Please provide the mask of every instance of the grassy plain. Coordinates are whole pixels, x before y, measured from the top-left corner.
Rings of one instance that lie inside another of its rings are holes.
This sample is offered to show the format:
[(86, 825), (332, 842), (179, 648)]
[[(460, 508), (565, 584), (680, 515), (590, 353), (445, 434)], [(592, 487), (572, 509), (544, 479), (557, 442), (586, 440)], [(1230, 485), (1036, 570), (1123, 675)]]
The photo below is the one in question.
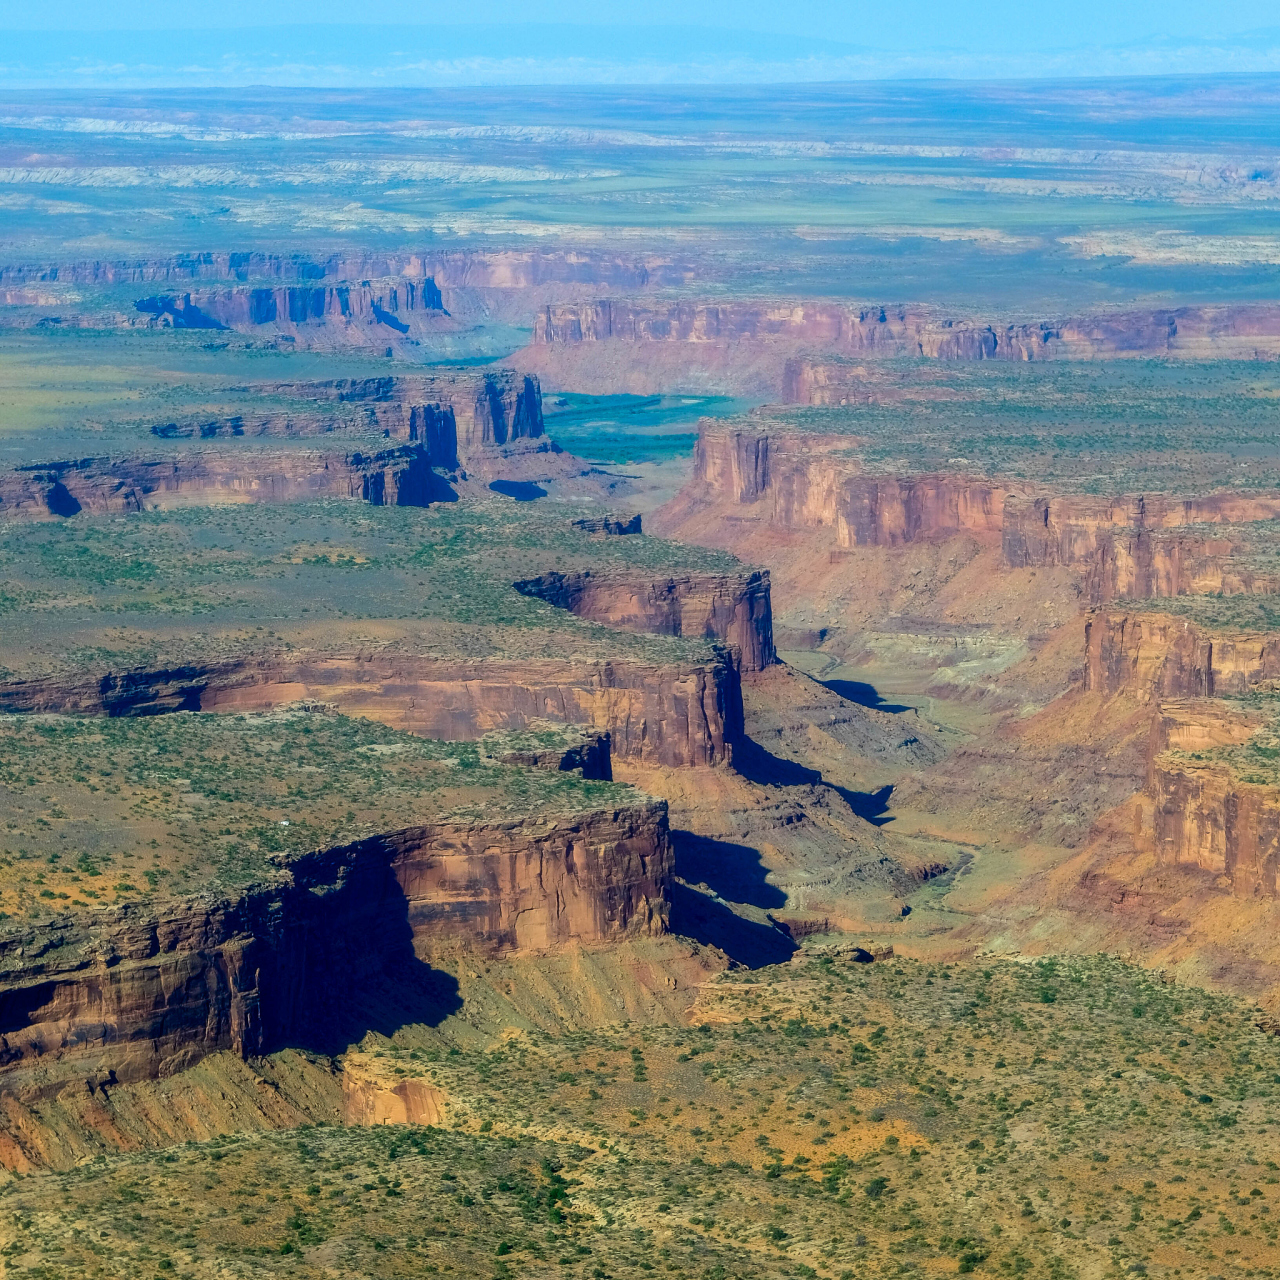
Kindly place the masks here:
[(440, 1026), (369, 1035), (346, 1055), (363, 1076), (428, 1083), (444, 1096), (443, 1124), (235, 1135), (162, 1151), (97, 1158), (70, 1172), (13, 1179), (0, 1191), (0, 1227), (9, 1274), (28, 1276), (327, 1276), (610, 1277), (859, 1279), (957, 1274), (1054, 1280), (1133, 1276), (1273, 1277), (1280, 1268), (1275, 1212), (1280, 1186), (1280, 1042), (1254, 1027), (1254, 1011), (1236, 1000), (1170, 984), (1107, 957), (950, 965), (810, 955), (784, 966), (722, 974), (701, 988), (688, 1025), (623, 1024), (552, 1034), (527, 1024), (484, 1028), (471, 1003), (515, 988), (512, 965), (464, 960), (458, 974), (469, 1003)]

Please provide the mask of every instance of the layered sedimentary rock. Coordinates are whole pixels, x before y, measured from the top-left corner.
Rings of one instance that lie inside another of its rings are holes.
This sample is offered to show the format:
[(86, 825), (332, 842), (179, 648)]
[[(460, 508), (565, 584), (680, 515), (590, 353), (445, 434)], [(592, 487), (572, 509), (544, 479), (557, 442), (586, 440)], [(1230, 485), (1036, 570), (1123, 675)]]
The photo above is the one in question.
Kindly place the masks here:
[[(1280, 518), (1280, 495), (1220, 493), (1194, 498), (1173, 498), (1162, 495), (1135, 495), (1112, 499), (1078, 495), (1032, 497), (1011, 493), (1003, 510), (1002, 549), (1005, 562), (1010, 568), (1061, 565), (1086, 568), (1089, 597), (1097, 604), (1120, 597), (1157, 598), (1191, 593), (1275, 591), (1274, 575), (1251, 571), (1246, 565), (1230, 563), (1240, 547), (1227, 528), (1217, 537), (1211, 529), (1192, 530), (1188, 526), (1217, 526)], [(1167, 531), (1186, 529), (1180, 536), (1170, 536)]]
[(43, 519), (72, 516), (80, 512), (117, 513), (209, 502), (272, 502), (334, 497), (358, 499), (377, 505), (426, 505), (441, 493), (427, 450), (418, 444), (367, 451), (263, 451), (197, 450), (155, 458), (89, 458), (26, 466), (0, 475), (0, 519)]
[(773, 640), (769, 571), (749, 571), (729, 575), (695, 574), (655, 577), (632, 571), (584, 571), (569, 574), (554, 572), (513, 584), (520, 593), (538, 598), (584, 618), (633, 631), (719, 640), (738, 648), (742, 671), (759, 671), (776, 661)]
[(1143, 698), (1213, 697), (1246, 692), (1280, 677), (1280, 636), (1274, 633), (1212, 632), (1184, 618), (1158, 612), (1094, 610), (1085, 621), (1085, 687), (1108, 697), (1123, 693)]
[[(689, 378), (765, 387), (794, 403), (837, 403), (848, 396), (852, 373), (822, 356), (877, 358), (911, 356), (945, 360), (1045, 360), (1177, 353), (1185, 357), (1270, 357), (1280, 352), (1280, 307), (1266, 304), (1120, 312), (1022, 324), (953, 316), (928, 308), (861, 306), (829, 301), (638, 301), (607, 299), (545, 305), (536, 318), (528, 364), (567, 386), (573, 372), (595, 381), (613, 374), (619, 390), (642, 390), (660, 374), (682, 372)], [(607, 347), (613, 350), (612, 362), (589, 352)], [(754, 361), (738, 358), (749, 350)]]
[(448, 327), (448, 314), (435, 281), (429, 277), (327, 285), (254, 287), (245, 286), (149, 296), (136, 301), (133, 308), (148, 326), (206, 330), (230, 330), (251, 334), (267, 333), (305, 346), (385, 346)]
[(573, 528), (589, 534), (599, 534), (607, 536), (622, 536), (643, 533), (642, 517), (639, 513), (630, 515), (610, 515), (577, 519), (571, 522)]
[(0, 683), (0, 712), (57, 712), (81, 714), (144, 715), (182, 710), (261, 711), (307, 699), (326, 702), (345, 712), (365, 716), (427, 737), (446, 740), (474, 740), (495, 729), (522, 729), (543, 718), (608, 731), (614, 756), (677, 767), (726, 764), (742, 732), (742, 706), (738, 670), (726, 655), (698, 664), (545, 659), (534, 662), (453, 659), (376, 652), (344, 656), (281, 656), (231, 660), (174, 668), (86, 672), (82, 675)]
[(348, 845), (279, 859), (279, 875), (230, 899), (201, 894), (157, 910), (135, 905), (61, 917), (49, 925), (13, 929), (0, 936), (0, 1060), (9, 1089), (58, 1091), (75, 1075), (90, 1088), (170, 1074), (219, 1049), (254, 1056), (285, 1044), (317, 1047), (348, 1024), (347, 1011), (380, 983), (397, 982), (411, 990), (428, 979), (426, 959), (462, 948), (496, 953), (546, 950), (574, 941), (596, 943), (665, 932), (671, 856), (664, 802), (642, 799), (629, 807), (587, 812), (550, 821), (444, 822), (380, 835)]
[(890, 476), (866, 474), (848, 451), (848, 439), (784, 434), (771, 435), (731, 430), (701, 432), (695, 450), (693, 476), (675, 504), (689, 507), (709, 503), (757, 506), (757, 515), (786, 527), (831, 528), (839, 546), (889, 546), (962, 532), (993, 540), (1000, 535), (1007, 488), (989, 480), (960, 476)]
[(498, 250), (494, 251), (446, 251), (431, 253), (332, 255), (320, 259), (302, 254), (284, 255), (256, 252), (215, 252), (129, 260), (89, 260), (60, 264), (9, 265), (0, 268), (0, 284), (54, 283), (89, 284), (141, 284), (195, 281), (237, 281), (265, 280), (307, 283), (391, 278), (433, 279), (443, 288), (529, 289), (548, 284), (597, 285), (640, 289), (651, 285), (683, 283), (692, 275), (692, 266), (663, 258), (629, 258), (569, 250)]
[(1147, 791), (1152, 803), (1151, 836), (1157, 858), (1164, 864), (1196, 868), (1218, 879), (1219, 884), (1238, 897), (1276, 898), (1280, 856), (1280, 787), (1245, 776), (1222, 761), (1203, 757), (1207, 748), (1245, 744), (1259, 728), (1258, 716), (1209, 698), (1165, 703), (1155, 719)]
[(866, 473), (849, 437), (706, 426), (696, 441), (692, 479), (659, 519), (667, 529), (703, 506), (750, 507), (752, 517), (790, 528), (830, 528), (839, 547), (896, 545), (960, 534), (999, 544), (1006, 568), (1068, 567), (1081, 573), (1083, 591), (1091, 603), (1195, 594), (1273, 593), (1280, 589), (1280, 575), (1248, 564), (1244, 534), (1236, 525), (1280, 519), (1280, 495), (1219, 493), (1189, 499), (1157, 494), (1104, 498), (1087, 495), (1037, 495), (1028, 483), (958, 475), (887, 475)]

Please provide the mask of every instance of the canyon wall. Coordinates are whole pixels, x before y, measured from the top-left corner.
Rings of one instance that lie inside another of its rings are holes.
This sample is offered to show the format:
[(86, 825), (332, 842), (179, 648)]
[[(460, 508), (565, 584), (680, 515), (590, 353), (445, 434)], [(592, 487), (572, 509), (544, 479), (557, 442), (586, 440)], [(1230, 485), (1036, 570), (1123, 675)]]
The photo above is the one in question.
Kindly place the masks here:
[(42, 283), (101, 285), (265, 280), (303, 283), (383, 279), (397, 276), (416, 281), (430, 277), (442, 288), (531, 289), (552, 284), (587, 285), (633, 289), (685, 283), (694, 275), (690, 264), (651, 255), (637, 258), (571, 250), (497, 250), (493, 251), (444, 251), (423, 253), (332, 255), (318, 259), (304, 254), (283, 255), (259, 252), (214, 252), (128, 260), (83, 260), (69, 263), (19, 264), (0, 266), (0, 285)]
[(1158, 612), (1094, 610), (1085, 622), (1085, 687), (1109, 697), (1124, 693), (1143, 699), (1160, 698), (1211, 697), (1242, 693), (1280, 678), (1280, 633), (1211, 632), (1184, 618)]
[[(557, 386), (568, 386), (578, 374), (578, 389), (592, 389), (613, 370), (617, 390), (643, 391), (659, 375), (680, 371), (691, 381), (738, 383), (741, 389), (764, 388), (792, 403), (831, 404), (860, 393), (858, 373), (830, 357), (884, 358), (910, 356), (944, 360), (1046, 360), (1177, 354), (1187, 358), (1273, 358), (1280, 355), (1280, 306), (1261, 304), (1130, 311), (1020, 324), (950, 316), (931, 308), (861, 306), (829, 301), (644, 301), (604, 298), (544, 305), (536, 316), (532, 343), (521, 358)], [(736, 358), (737, 349), (750, 349), (754, 364)]]
[(1235, 524), (1280, 519), (1280, 495), (1219, 493), (1189, 499), (1156, 494), (1105, 498), (1088, 495), (1036, 495), (1028, 484), (957, 475), (883, 475), (864, 472), (852, 437), (707, 426), (697, 438), (691, 481), (657, 518), (660, 529), (675, 529), (683, 518), (706, 506), (751, 507), (753, 516), (788, 528), (830, 528), (838, 546), (893, 546), (960, 533), (999, 543), (1006, 568), (1069, 567), (1081, 572), (1083, 592), (1091, 603), (1197, 594), (1275, 593), (1280, 590), (1280, 575), (1248, 564), (1246, 538)]
[(262, 450), (199, 450), (155, 458), (87, 458), (20, 467), (0, 476), (0, 519), (43, 519), (72, 516), (80, 512), (119, 513), (176, 506), (186, 503), (294, 501), (330, 497), (360, 499), (376, 505), (426, 505), (442, 492), (428, 452), (422, 445), (406, 445), (370, 451)]
[(279, 874), (229, 899), (200, 894), (157, 909), (135, 904), (8, 930), (0, 938), (0, 1064), (6, 1089), (34, 1097), (58, 1092), (74, 1077), (82, 1088), (166, 1076), (221, 1048), (254, 1056), (288, 1044), (319, 1049), (349, 1025), (348, 1013), (382, 983), (421, 984), (431, 957), (462, 949), (487, 952), (540, 951), (573, 942), (598, 943), (665, 932), (672, 858), (664, 802), (644, 798), (627, 807), (586, 812), (551, 821), (447, 822), (383, 834), (343, 846), (277, 859)]
[(303, 346), (362, 345), (381, 347), (448, 327), (448, 314), (433, 278), (413, 280), (399, 279), (330, 285), (253, 287), (245, 286), (149, 296), (135, 301), (134, 309), (148, 326), (205, 330), (230, 330), (254, 335), (265, 331)]
[(1173, 701), (1162, 705), (1155, 720), (1146, 789), (1152, 801), (1152, 839), (1155, 854), (1162, 864), (1199, 868), (1236, 897), (1276, 899), (1280, 854), (1280, 788), (1243, 779), (1223, 762), (1196, 760), (1189, 755), (1212, 747), (1243, 744), (1259, 729), (1258, 714), (1207, 699)]
[(922, 476), (900, 477), (866, 474), (849, 452), (848, 438), (784, 434), (768, 435), (730, 429), (701, 431), (696, 445), (692, 479), (663, 517), (703, 504), (756, 505), (759, 516), (785, 527), (832, 528), (839, 546), (893, 546), (922, 539), (964, 532), (989, 540), (999, 537), (1007, 488), (990, 481), (961, 476)]
[(696, 574), (656, 577), (629, 570), (584, 571), (567, 574), (555, 572), (515, 583), (515, 589), (584, 618), (633, 631), (719, 640), (738, 648), (742, 671), (759, 671), (776, 661), (773, 640), (769, 572), (749, 571), (728, 575)]
[(673, 767), (726, 765), (742, 732), (741, 688), (736, 667), (726, 654), (699, 664), (666, 664), (629, 660), (542, 659), (534, 661), (453, 659), (377, 652), (341, 656), (282, 655), (159, 669), (88, 672), (82, 675), (0, 683), (0, 712), (142, 715), (182, 710), (229, 711), (266, 710), (305, 699), (327, 702), (347, 713), (365, 716), (426, 737), (447, 740), (474, 740), (495, 729), (522, 729), (534, 721), (548, 719), (609, 732), (614, 756)]

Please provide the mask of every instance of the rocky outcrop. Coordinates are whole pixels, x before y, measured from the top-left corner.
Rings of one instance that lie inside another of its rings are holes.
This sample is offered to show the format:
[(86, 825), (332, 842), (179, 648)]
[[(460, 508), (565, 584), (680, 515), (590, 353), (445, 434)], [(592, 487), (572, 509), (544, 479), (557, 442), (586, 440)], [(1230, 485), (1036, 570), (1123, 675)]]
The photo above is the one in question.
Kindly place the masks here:
[(629, 515), (610, 515), (577, 519), (571, 522), (572, 527), (584, 533), (611, 536), (637, 535), (643, 533), (641, 513)]
[[(609, 364), (585, 353), (588, 347), (613, 347), (616, 390), (642, 390), (631, 375), (683, 369), (688, 377), (724, 378), (766, 386), (792, 403), (831, 404), (859, 394), (857, 373), (829, 357), (873, 359), (909, 356), (943, 360), (1031, 361), (1169, 354), (1187, 357), (1273, 357), (1280, 353), (1280, 307), (1267, 304), (1118, 312), (1021, 324), (952, 316), (931, 308), (860, 306), (831, 301), (641, 301), (608, 299), (545, 305), (536, 317), (529, 366), (560, 375), (557, 385), (569, 383), (572, 369), (597, 377), (607, 374)], [(583, 353), (556, 363), (544, 354), (554, 350)], [(735, 360), (732, 349), (751, 349), (754, 364)]]
[(1280, 518), (1280, 495), (1223, 493), (1194, 498), (1174, 498), (1159, 494), (1129, 496), (1113, 499), (1076, 495), (1031, 497), (1012, 493), (1005, 504), (1002, 534), (1003, 558), (1009, 567), (1068, 566), (1085, 568), (1088, 594), (1095, 604), (1118, 598), (1159, 598), (1191, 593), (1275, 590), (1275, 575), (1251, 571), (1247, 565), (1231, 563), (1241, 544), (1228, 526), (1217, 535), (1211, 527)]
[(1142, 699), (1161, 698), (1211, 697), (1244, 692), (1280, 678), (1280, 635), (1209, 631), (1186, 619), (1159, 612), (1094, 610), (1085, 621), (1085, 687), (1108, 697), (1122, 693)]
[(664, 529), (674, 527), (702, 507), (751, 507), (751, 516), (789, 528), (830, 528), (839, 547), (898, 545), (957, 534), (999, 543), (1006, 568), (1069, 567), (1081, 573), (1083, 591), (1091, 603), (1200, 594), (1272, 593), (1280, 590), (1280, 575), (1249, 565), (1244, 523), (1280, 519), (1280, 495), (1221, 493), (1187, 499), (1158, 494), (1104, 498), (1087, 495), (1036, 495), (1029, 484), (958, 475), (884, 475), (865, 472), (851, 437), (705, 426), (696, 442), (691, 480), (659, 518)]
[(676, 767), (726, 765), (742, 732), (742, 704), (738, 670), (726, 655), (698, 664), (661, 664), (635, 660), (595, 661), (550, 658), (531, 662), (440, 658), (377, 652), (339, 656), (273, 656), (160, 669), (86, 672), (82, 675), (0, 683), (0, 712), (59, 712), (80, 714), (143, 715), (181, 710), (232, 711), (266, 710), (306, 699), (326, 702), (347, 713), (365, 716), (426, 737), (447, 740), (474, 740), (495, 729), (522, 729), (543, 718), (608, 732), (615, 757)]
[(515, 589), (584, 618), (633, 631), (719, 640), (738, 648), (742, 671), (758, 671), (776, 661), (773, 639), (769, 571), (749, 571), (728, 575), (697, 574), (657, 577), (634, 571), (584, 571), (566, 574), (555, 572), (515, 583)]
[(676, 503), (691, 507), (701, 504), (755, 505), (762, 517), (785, 527), (831, 528), (840, 547), (894, 545), (963, 532), (993, 540), (1000, 535), (1007, 488), (991, 481), (961, 476), (923, 476), (899, 477), (865, 474), (856, 458), (850, 456), (848, 439), (787, 434), (769, 435), (730, 429), (701, 431), (695, 450), (693, 476)]
[(1150, 839), (1161, 864), (1196, 868), (1208, 874), (1236, 897), (1276, 898), (1280, 865), (1280, 788), (1243, 778), (1223, 762), (1202, 758), (1207, 748), (1243, 744), (1260, 728), (1257, 715), (1208, 698), (1165, 703), (1156, 716), (1147, 786), (1152, 805)]
[(692, 266), (663, 258), (633, 258), (569, 250), (500, 250), (492, 251), (443, 251), (436, 253), (332, 255), (320, 259), (304, 254), (283, 255), (258, 252), (213, 252), (131, 260), (88, 260), (59, 264), (8, 265), (0, 268), (0, 285), (40, 283), (91, 284), (147, 284), (198, 281), (220, 282), (279, 281), (305, 284), (402, 277), (413, 281), (432, 277), (442, 288), (530, 289), (550, 284), (591, 285), (632, 289), (684, 283), (693, 275)]
[(435, 281), (429, 277), (417, 280), (397, 278), (383, 281), (307, 286), (237, 287), (148, 296), (134, 302), (135, 311), (152, 327), (234, 331), (259, 335), (266, 333), (304, 346), (387, 346), (447, 327), (448, 314)]
[(335, 497), (358, 499), (377, 505), (426, 505), (444, 492), (426, 449), (418, 444), (369, 451), (323, 452), (311, 450), (265, 451), (198, 450), (156, 458), (85, 458), (21, 467), (0, 476), (0, 519), (43, 519), (72, 516), (80, 512), (119, 513), (214, 501), (273, 502)]
[(574, 942), (595, 943), (665, 932), (671, 859), (665, 802), (643, 799), (629, 806), (550, 820), (442, 822), (375, 836), (344, 846), (278, 859), (279, 874), (231, 899), (205, 895), (173, 902), (159, 911), (135, 904), (0, 933), (0, 1063), (6, 1088), (56, 1092), (75, 1076), (90, 1089), (170, 1074), (219, 1049), (254, 1056), (285, 1045), (318, 1047), (349, 1024), (348, 1012), (380, 984), (422, 982), (428, 958), (462, 949), (491, 953), (541, 951)]

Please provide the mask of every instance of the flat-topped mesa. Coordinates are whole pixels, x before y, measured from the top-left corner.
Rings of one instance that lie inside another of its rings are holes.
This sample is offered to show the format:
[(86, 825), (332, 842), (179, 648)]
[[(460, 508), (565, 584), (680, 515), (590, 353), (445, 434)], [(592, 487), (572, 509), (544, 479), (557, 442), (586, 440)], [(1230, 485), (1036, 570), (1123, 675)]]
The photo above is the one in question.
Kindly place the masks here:
[(1152, 611), (1095, 609), (1085, 620), (1085, 687), (1109, 697), (1123, 693), (1140, 699), (1206, 697), (1246, 693), (1280, 678), (1280, 632), (1213, 632), (1186, 618)]
[(628, 804), (557, 817), (494, 821), (456, 819), (400, 830), (300, 855), (277, 856), (278, 875), (229, 899), (207, 894), (172, 901), (159, 910), (136, 904), (57, 918), (47, 925), (10, 927), (0, 937), (0, 1083), (35, 1095), (59, 1092), (71, 1079), (110, 1082), (158, 1078), (193, 1064), (207, 1053), (228, 1049), (248, 1057), (289, 1045), (321, 1048), (348, 1027), (350, 1005), (387, 986), (417, 991), (430, 976), (423, 961), (463, 950), (488, 954), (552, 950), (571, 943), (598, 944), (666, 932), (672, 859), (665, 802), (640, 797)]
[(206, 330), (230, 330), (251, 334), (268, 332), (301, 345), (364, 345), (381, 347), (448, 327), (448, 315), (435, 281), (429, 277), (313, 286), (239, 286), (151, 296), (137, 300), (133, 306), (150, 326)]
[(108, 514), (214, 502), (280, 502), (332, 497), (359, 499), (375, 505), (424, 506), (442, 492), (425, 449), (417, 444), (366, 451), (321, 451), (315, 450), (261, 451), (197, 450), (155, 458), (91, 458), (25, 466), (0, 475), (0, 519), (46, 519), (71, 516), (83, 511)]
[(690, 265), (659, 257), (636, 258), (574, 250), (457, 250), (427, 253), (331, 255), (321, 258), (303, 254), (284, 255), (259, 252), (211, 252), (129, 260), (84, 260), (71, 263), (0, 266), (0, 284), (51, 283), (94, 285), (173, 283), (196, 281), (246, 283), (253, 280), (296, 282), (309, 285), (402, 277), (411, 281), (430, 278), (443, 288), (531, 289), (554, 284), (581, 286), (593, 285), (631, 289), (685, 283), (694, 272)]
[(356, 407), (371, 429), (382, 431), (394, 439), (426, 445), (435, 466), (455, 467), (474, 458), (481, 451), (525, 441), (545, 440), (541, 391), (536, 378), (507, 369), (454, 370), (424, 374), (261, 384), (262, 394)]
[[(1178, 354), (1186, 358), (1250, 358), (1280, 354), (1280, 307), (1264, 304), (1125, 311), (1016, 324), (977, 317), (955, 317), (931, 308), (864, 306), (824, 300), (720, 301), (601, 299), (545, 305), (537, 315), (528, 357), (538, 368), (555, 369), (567, 383), (570, 371), (595, 379), (614, 377), (618, 389), (640, 390), (636, 378), (653, 383), (659, 373), (682, 372), (687, 379), (715, 378), (768, 387), (792, 403), (831, 404), (858, 395), (858, 375), (830, 357), (877, 359), (910, 356), (956, 361), (1029, 361)], [(590, 355), (589, 349), (607, 347), (615, 353), (609, 362)], [(556, 349), (569, 357), (559, 364), (547, 355)]]
[(1280, 591), (1280, 573), (1248, 563), (1245, 524), (1280, 519), (1280, 494), (1218, 493), (1189, 498), (1152, 494), (1108, 498), (1077, 494), (1037, 495), (1026, 481), (944, 474), (888, 475), (866, 472), (858, 455), (856, 437), (704, 424), (696, 442), (691, 480), (658, 519), (667, 531), (706, 506), (749, 507), (753, 517), (788, 528), (830, 528), (839, 546), (893, 546), (962, 533), (999, 546), (1007, 569), (1065, 566), (1082, 573), (1084, 592), (1091, 603), (1203, 593), (1272, 593)]
[(1214, 699), (1190, 699), (1163, 703), (1155, 717), (1146, 788), (1151, 804), (1151, 828), (1147, 836), (1161, 864), (1200, 870), (1235, 897), (1275, 899), (1280, 868), (1280, 777), (1274, 776), (1275, 739), (1267, 718), (1255, 708), (1233, 706)]
[(176, 711), (261, 711), (309, 699), (435, 740), (477, 740), (495, 728), (521, 730), (547, 717), (609, 733), (612, 753), (618, 757), (677, 768), (727, 765), (742, 734), (743, 714), (738, 671), (725, 654), (700, 663), (668, 664), (629, 660), (546, 659), (535, 661), (469, 660), (375, 652), (346, 655), (280, 655), (168, 668), (85, 671), (82, 675), (0, 683), (0, 713), (69, 713), (85, 715), (144, 716)]
[(584, 571), (570, 573), (553, 572), (513, 584), (516, 590), (584, 618), (633, 631), (718, 640), (737, 648), (742, 671), (759, 671), (775, 662), (769, 571), (746, 571), (735, 574), (686, 574), (655, 577), (636, 570)]

